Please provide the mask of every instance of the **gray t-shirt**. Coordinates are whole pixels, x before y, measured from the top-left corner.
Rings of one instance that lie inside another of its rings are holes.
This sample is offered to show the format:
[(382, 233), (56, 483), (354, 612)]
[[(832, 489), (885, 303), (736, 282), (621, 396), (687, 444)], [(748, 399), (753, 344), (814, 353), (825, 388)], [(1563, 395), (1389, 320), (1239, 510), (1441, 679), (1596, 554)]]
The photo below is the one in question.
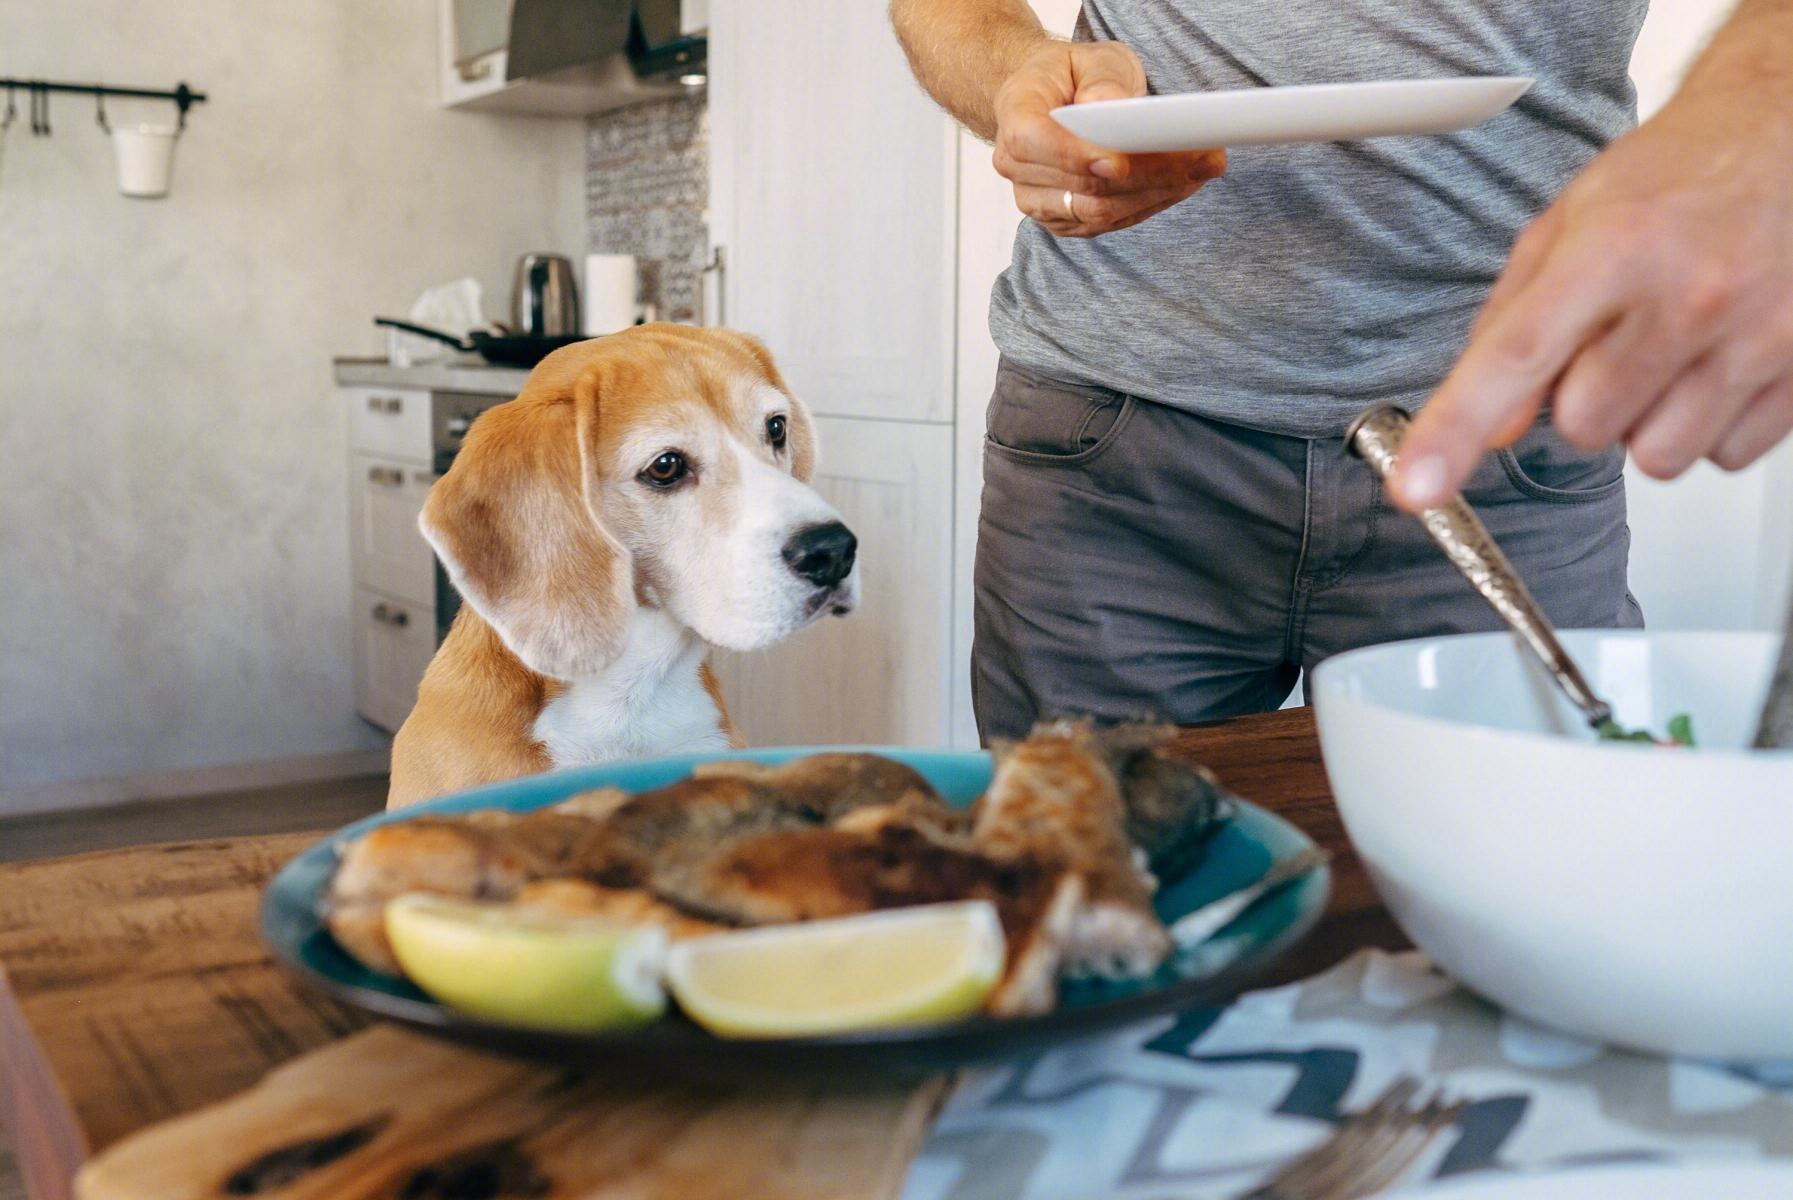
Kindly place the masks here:
[(1138, 52), (1154, 93), (1486, 73), (1532, 75), (1538, 82), (1511, 110), (1456, 135), (1237, 149), (1224, 176), (1181, 204), (1133, 228), (1085, 240), (1056, 238), (1032, 221), (1022, 221), (1012, 263), (994, 288), (990, 325), (998, 347), (1014, 361), (1062, 380), (1102, 385), (1259, 430), (1310, 437), (1335, 436), (1372, 402), (1418, 406), (1447, 374), (1517, 235), (1603, 146), (1635, 123), (1635, 99), (1627, 64), (1648, 0), (1084, 0), (1078, 40), (1120, 40)]

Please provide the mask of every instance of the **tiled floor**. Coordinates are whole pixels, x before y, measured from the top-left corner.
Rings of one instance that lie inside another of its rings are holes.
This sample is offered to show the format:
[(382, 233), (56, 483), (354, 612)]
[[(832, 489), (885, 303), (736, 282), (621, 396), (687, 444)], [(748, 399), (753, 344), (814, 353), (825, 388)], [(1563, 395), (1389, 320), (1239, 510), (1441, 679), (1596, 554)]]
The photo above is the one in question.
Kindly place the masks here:
[[(0, 862), (36, 859), (160, 842), (334, 828), (379, 810), (384, 804), (388, 780), (382, 775), (213, 795), (120, 805), (106, 808), (0, 819)], [(0, 1200), (27, 1200), (4, 1130), (0, 1127)]]

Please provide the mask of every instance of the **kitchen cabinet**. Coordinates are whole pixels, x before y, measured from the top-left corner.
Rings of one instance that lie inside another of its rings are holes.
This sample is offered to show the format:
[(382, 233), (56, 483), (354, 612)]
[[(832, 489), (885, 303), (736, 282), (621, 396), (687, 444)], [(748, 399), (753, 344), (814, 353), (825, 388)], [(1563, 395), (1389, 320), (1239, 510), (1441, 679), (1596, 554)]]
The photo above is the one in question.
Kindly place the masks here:
[(396, 731), (415, 703), (417, 685), (436, 648), (436, 576), (434, 556), (416, 524), (433, 479), (431, 397), (427, 389), (389, 386), (352, 386), (341, 389), (349, 431), (350, 549), (353, 586), (354, 672), (356, 709), (365, 719), (390, 732)]
[[(555, 71), (551, 76), (508, 80), (512, 0), (438, 0), (437, 90), (439, 103), (445, 108), (548, 117), (580, 117), (632, 104), (686, 94), (688, 87), (679, 81), (682, 74), (702, 69), (700, 51), (679, 52), (657, 77), (641, 79), (623, 54), (610, 55), (591, 63)], [(702, 37), (706, 15), (702, 0), (684, 0), (679, 7), (678, 37)]]
[[(718, 252), (711, 318), (765, 338), (792, 388), (822, 417), (820, 488), (861, 538), (862, 608), (845, 620), (829, 620), (759, 655), (718, 655), (717, 669), (732, 714), (752, 744), (851, 742), (976, 746), (969, 692), (971, 585), (984, 415), (998, 360), (985, 320), (991, 285), (1007, 263), (1019, 217), (983, 143), (959, 130), (915, 84), (882, 4), (815, 6), (784, 0), (713, 0), (710, 12), (711, 237)], [(1048, 29), (1069, 32), (1077, 0), (1036, 0)]]
[(723, 250), (722, 323), (763, 336), (795, 391), (819, 414), (947, 423), (954, 419), (952, 376), (955, 260), (956, 128), (915, 85), (882, 4), (815, 4), (797, 0), (716, 0), (710, 11), (711, 238)]
[(418, 684), (436, 649), (434, 608), (391, 599), (369, 588), (357, 587), (354, 593), (355, 698), (357, 711), (376, 726), (395, 733), (415, 704)]
[(358, 452), (426, 463), (429, 458), (429, 392), (421, 389), (389, 386), (357, 386), (343, 389), (352, 448)]
[(433, 554), (418, 530), (417, 519), (435, 477), (428, 467), (356, 453), (350, 459), (352, 576), (359, 584), (404, 601), (433, 608), (435, 603), (435, 574)]
[(438, 467), (450, 460), (476, 414), (515, 395), (528, 374), (525, 370), (449, 363), (428, 363), (402, 368), (368, 360), (337, 360), (335, 370), (349, 434), (348, 465), (356, 711), (379, 728), (395, 732), (415, 702), (417, 686), (437, 646), (442, 628), (453, 615), (453, 596), (417, 523)]

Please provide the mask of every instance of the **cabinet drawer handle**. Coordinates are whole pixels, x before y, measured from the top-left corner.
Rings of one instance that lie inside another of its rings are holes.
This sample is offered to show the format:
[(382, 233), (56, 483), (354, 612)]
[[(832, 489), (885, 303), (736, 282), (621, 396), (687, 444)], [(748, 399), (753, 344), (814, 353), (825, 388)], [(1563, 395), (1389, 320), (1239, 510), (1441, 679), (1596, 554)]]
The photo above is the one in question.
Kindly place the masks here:
[(403, 397), (395, 396), (368, 396), (367, 401), (367, 407), (370, 412), (394, 415), (401, 413), (403, 409)]
[(401, 469), (376, 466), (371, 466), (368, 470), (368, 478), (371, 483), (384, 486), (398, 487), (404, 485), (404, 473)]
[(409, 619), (408, 613), (404, 610), (390, 606), (382, 602), (374, 605), (370, 613), (374, 619), (398, 628), (402, 628), (408, 625)]

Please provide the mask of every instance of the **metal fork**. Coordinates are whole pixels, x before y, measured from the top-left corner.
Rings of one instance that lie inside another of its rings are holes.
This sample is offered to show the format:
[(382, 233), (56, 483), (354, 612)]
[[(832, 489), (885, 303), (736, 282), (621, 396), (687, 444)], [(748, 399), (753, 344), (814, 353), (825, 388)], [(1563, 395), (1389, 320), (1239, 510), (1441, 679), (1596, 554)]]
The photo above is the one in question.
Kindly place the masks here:
[(1348, 1118), (1331, 1137), (1278, 1172), (1262, 1185), (1238, 1200), (1349, 1200), (1374, 1194), (1392, 1186), (1439, 1134), (1456, 1122), (1466, 1102), (1446, 1099), (1441, 1088), (1422, 1101), (1417, 1099), (1421, 1086), (1417, 1078), (1401, 1076), (1365, 1110)]

